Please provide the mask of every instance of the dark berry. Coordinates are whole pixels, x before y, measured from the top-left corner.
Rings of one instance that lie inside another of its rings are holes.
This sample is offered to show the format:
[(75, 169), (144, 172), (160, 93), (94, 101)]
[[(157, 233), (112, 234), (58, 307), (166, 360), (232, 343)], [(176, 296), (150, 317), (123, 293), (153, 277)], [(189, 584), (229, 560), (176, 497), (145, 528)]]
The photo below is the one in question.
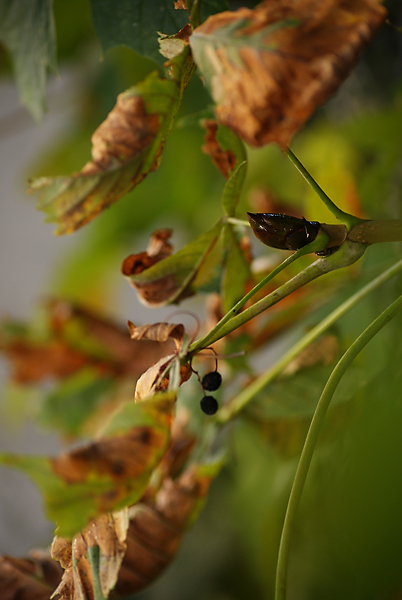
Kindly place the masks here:
[(201, 408), (204, 413), (208, 415), (213, 415), (217, 412), (218, 408), (218, 403), (216, 399), (214, 397), (210, 396), (204, 396), (200, 403)]
[(220, 386), (222, 382), (222, 378), (219, 372), (218, 371), (215, 371), (208, 373), (203, 377), (202, 382), (202, 388), (208, 391), (213, 391), (217, 390)]

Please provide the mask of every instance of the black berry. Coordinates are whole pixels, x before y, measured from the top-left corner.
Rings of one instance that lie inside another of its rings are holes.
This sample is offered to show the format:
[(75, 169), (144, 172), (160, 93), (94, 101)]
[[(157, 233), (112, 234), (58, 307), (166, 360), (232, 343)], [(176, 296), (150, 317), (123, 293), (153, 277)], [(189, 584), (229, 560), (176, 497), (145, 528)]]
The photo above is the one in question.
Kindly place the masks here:
[(214, 397), (210, 396), (204, 396), (200, 403), (201, 408), (204, 413), (208, 415), (213, 415), (217, 412), (218, 408), (218, 403), (216, 399)]
[(207, 373), (203, 378), (201, 383), (204, 390), (211, 391), (213, 391), (217, 390), (220, 386), (222, 382), (222, 378), (219, 372), (217, 371), (212, 371), (214, 372)]

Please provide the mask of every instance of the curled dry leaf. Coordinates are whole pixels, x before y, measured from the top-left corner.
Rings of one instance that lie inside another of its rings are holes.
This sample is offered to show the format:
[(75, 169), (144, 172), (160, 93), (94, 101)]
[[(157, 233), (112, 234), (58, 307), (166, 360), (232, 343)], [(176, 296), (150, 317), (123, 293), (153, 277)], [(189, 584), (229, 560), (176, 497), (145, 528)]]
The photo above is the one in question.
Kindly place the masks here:
[[(160, 236), (160, 231), (154, 233), (146, 252), (130, 256), (124, 260), (121, 270), (123, 275), (127, 277), (131, 285), (136, 289), (140, 301), (148, 306), (156, 307), (175, 302), (176, 303), (194, 294), (198, 286), (205, 285), (214, 275), (214, 266), (212, 260), (209, 265), (206, 260), (212, 251), (222, 231), (223, 223), (220, 219), (213, 228), (174, 254), (170, 255), (172, 247), (167, 242), (168, 230), (161, 230), (167, 237), (156, 244), (157, 252), (153, 250), (155, 237)], [(216, 262), (220, 259), (216, 257)]]
[[(153, 396), (157, 392), (167, 390), (169, 385), (169, 374), (166, 373), (174, 361), (179, 361), (178, 355), (176, 353), (167, 356), (163, 358), (145, 372), (137, 381), (135, 392), (135, 400), (138, 401), (146, 399)], [(179, 385), (187, 381), (192, 376), (192, 370), (189, 364), (187, 363), (180, 366), (179, 373), (180, 378)]]
[(216, 104), (216, 113), (221, 123), (231, 128), (252, 146), (259, 146), (272, 142), (286, 146), (297, 131), (321, 104), (325, 102), (346, 78), (357, 61), (360, 53), (386, 18), (386, 10), (375, 0), (310, 0), (266, 0), (254, 10), (242, 8), (234, 12), (225, 12), (212, 16), (192, 33), (190, 43), (195, 59), (203, 74)]
[(92, 160), (83, 167), (81, 174), (93, 174), (109, 169), (114, 166), (120, 166), (125, 162), (141, 152), (152, 141), (159, 126), (159, 117), (155, 114), (147, 114), (145, 108), (144, 101), (141, 96), (133, 96), (125, 92), (118, 95), (116, 104), (105, 120), (98, 128), (91, 137), (92, 145)]
[(225, 178), (229, 179), (231, 173), (238, 162), (235, 154), (231, 149), (223, 150), (216, 137), (218, 129), (218, 121), (211, 119), (203, 119), (202, 124), (206, 131), (204, 138), (205, 142), (202, 148), (203, 152), (211, 157), (212, 161)]
[[(167, 389), (168, 385), (168, 380), (164, 375), (166, 371), (173, 361), (178, 360), (178, 355), (183, 343), (185, 332), (183, 324), (158, 323), (136, 327), (132, 322), (128, 321), (131, 338), (137, 340), (152, 340), (162, 342), (172, 340), (175, 346), (175, 353), (164, 357), (151, 367), (141, 376), (137, 382), (135, 393), (135, 399), (138, 401), (153, 395), (155, 392)], [(182, 382), (188, 379), (191, 375), (191, 370), (187, 364), (181, 367), (181, 376)]]
[(28, 558), (18, 559), (7, 556), (0, 557), (0, 596), (2, 600), (49, 600), (51, 594), (60, 579), (62, 571), (55, 561), (41, 553), (35, 552), (34, 555)]
[(176, 553), (186, 529), (198, 513), (206, 497), (210, 484), (219, 471), (221, 464), (210, 465), (193, 465), (189, 467), (175, 480), (169, 478), (165, 479), (154, 500), (146, 503), (142, 502), (135, 505), (130, 509), (130, 522), (127, 539), (127, 550), (125, 554), (116, 587), (116, 592), (123, 596), (134, 593), (150, 584), (168, 565)]
[(186, 24), (179, 32), (173, 35), (167, 35), (160, 33), (158, 41), (160, 48), (160, 52), (163, 56), (169, 60), (174, 58), (183, 51), (183, 50), (189, 43), (189, 39), (192, 32), (191, 24)]
[(181, 348), (183, 342), (185, 331), (183, 324), (173, 324), (165, 322), (144, 325), (137, 327), (130, 321), (128, 321), (128, 326), (130, 333), (131, 339), (138, 340), (149, 340), (161, 342), (165, 342), (171, 339), (174, 343), (177, 351)]
[[(172, 230), (168, 229), (160, 229), (152, 233), (148, 246), (146, 251), (133, 255), (129, 255), (123, 262), (121, 268), (122, 274), (127, 277), (131, 277), (139, 274), (171, 255), (173, 251), (173, 247), (168, 241), (172, 234)], [(136, 284), (130, 279), (130, 282), (137, 291), (140, 299), (150, 303), (161, 301), (175, 284), (174, 276), (169, 275), (156, 281), (144, 285)]]
[[(102, 593), (106, 599), (111, 591), (115, 586), (121, 565), (126, 549), (126, 541), (128, 525), (128, 509), (114, 513), (109, 513), (102, 515), (71, 540), (56, 536), (53, 541), (52, 548), (52, 557), (59, 562), (64, 571), (63, 577), (53, 595), (59, 594), (61, 600), (79, 599), (94, 600), (94, 575), (99, 578)], [(95, 574), (88, 555), (89, 549), (95, 547), (99, 548), (99, 572)]]

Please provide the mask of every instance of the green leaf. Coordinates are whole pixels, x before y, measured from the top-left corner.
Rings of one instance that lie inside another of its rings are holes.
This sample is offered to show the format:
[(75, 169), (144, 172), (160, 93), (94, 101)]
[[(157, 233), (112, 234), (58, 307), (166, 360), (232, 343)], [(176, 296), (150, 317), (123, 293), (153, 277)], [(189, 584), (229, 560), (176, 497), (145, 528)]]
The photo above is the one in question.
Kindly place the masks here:
[[(99, 157), (86, 166), (84, 170), (66, 177), (45, 177), (32, 180), (31, 189), (41, 191), (38, 208), (47, 214), (47, 221), (57, 222), (56, 234), (70, 233), (89, 222), (97, 215), (139, 184), (149, 172), (156, 169), (160, 162), (163, 147), (181, 102), (183, 92), (194, 70), (194, 64), (187, 48), (170, 63), (164, 78), (157, 72), (151, 73), (144, 81), (128, 90), (119, 96), (117, 106), (113, 109), (115, 117), (122, 117), (126, 127), (122, 133), (122, 127), (113, 128), (114, 118), (107, 119), (94, 134), (102, 137), (92, 151)], [(119, 149), (123, 146), (128, 152), (127, 158), (121, 155)], [(110, 154), (111, 145), (115, 150), (116, 154)], [(128, 134), (132, 145), (128, 146)]]
[(180, 30), (188, 21), (189, 16), (187, 10), (175, 10), (173, 1), (167, 0), (118, 0), (91, 0), (93, 19), (96, 31), (104, 51), (115, 46), (125, 45), (142, 55), (149, 57), (162, 64), (165, 60), (159, 52), (158, 37), (158, 31), (168, 34), (173, 34)]
[(245, 256), (239, 245), (239, 241), (232, 226), (226, 223), (224, 233), (224, 245), (226, 253), (223, 281), (223, 305), (224, 313), (228, 312), (245, 294), (245, 286), (247, 282), (251, 277), (250, 267), (246, 260)]
[(229, 10), (229, 8), (227, 0), (200, 0), (200, 18), (201, 22), (205, 21), (210, 15), (218, 13)]
[(222, 201), (223, 207), (227, 215), (231, 217), (235, 216), (236, 209), (242, 190), (246, 174), (247, 162), (245, 161), (240, 163), (227, 182), (225, 186)]
[[(213, 228), (174, 254), (158, 262), (154, 265), (138, 274), (128, 275), (127, 278), (135, 288), (143, 301), (147, 304), (156, 307), (179, 301), (194, 294), (198, 287), (205, 284), (205, 278), (200, 276), (200, 272), (217, 241), (222, 231), (223, 221), (219, 220)], [(208, 269), (210, 273), (210, 264)]]
[(20, 456), (4, 453), (0, 454), (0, 464), (20, 469), (36, 483), (42, 492), (48, 518), (56, 522), (58, 526), (58, 536), (71, 537), (85, 526), (88, 522), (104, 512), (117, 510), (134, 503), (141, 497), (147, 485), (152, 472), (163, 456), (169, 439), (170, 425), (175, 398), (174, 393), (161, 393), (144, 402), (127, 404), (113, 417), (105, 429), (102, 437), (98, 441), (53, 458), (34, 456)]
[(0, 40), (10, 52), (14, 66), (16, 79), (22, 101), (27, 107), (35, 119), (39, 122), (45, 110), (46, 73), (48, 68), (56, 72), (56, 41), (52, 7), (54, 2), (50, 0), (3, 0), (0, 4)]

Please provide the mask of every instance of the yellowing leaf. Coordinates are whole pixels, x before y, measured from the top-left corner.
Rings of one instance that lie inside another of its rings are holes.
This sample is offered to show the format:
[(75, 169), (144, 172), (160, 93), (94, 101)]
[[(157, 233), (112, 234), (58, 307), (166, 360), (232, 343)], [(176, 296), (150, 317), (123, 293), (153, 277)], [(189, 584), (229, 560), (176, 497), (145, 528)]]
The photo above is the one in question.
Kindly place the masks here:
[(181, 102), (182, 94), (195, 68), (188, 47), (181, 54), (167, 64), (165, 76), (161, 77), (158, 72), (153, 72), (142, 82), (119, 95), (116, 105), (106, 119), (95, 132), (92, 137), (92, 160), (80, 172), (64, 177), (45, 177), (33, 180), (30, 190), (40, 190), (40, 200), (38, 208), (47, 213), (47, 220), (57, 223), (56, 233), (61, 234), (70, 233), (89, 222), (97, 215), (132, 189), (151, 171), (158, 167), (163, 146)]
[(234, 12), (225, 12), (211, 17), (193, 32), (190, 43), (197, 64), (202, 72), (216, 104), (216, 114), (221, 123), (231, 128), (252, 146), (260, 146), (273, 141), (285, 146), (318, 106), (325, 102), (349, 74), (363, 49), (385, 19), (386, 11), (376, 0), (322, 0), (319, 4), (314, 0), (298, 2), (291, 0), (266, 0), (254, 10), (242, 8)]
[(104, 512), (118, 510), (137, 501), (144, 491), (153, 470), (162, 458), (168, 443), (175, 393), (166, 393), (157, 395), (139, 404), (129, 403), (116, 413), (105, 428), (100, 439), (93, 443), (62, 454), (55, 458), (13, 455), (4, 453), (0, 455), (0, 464), (19, 468), (35, 481), (42, 491), (48, 517), (57, 523), (59, 536), (71, 537), (91, 520)]

